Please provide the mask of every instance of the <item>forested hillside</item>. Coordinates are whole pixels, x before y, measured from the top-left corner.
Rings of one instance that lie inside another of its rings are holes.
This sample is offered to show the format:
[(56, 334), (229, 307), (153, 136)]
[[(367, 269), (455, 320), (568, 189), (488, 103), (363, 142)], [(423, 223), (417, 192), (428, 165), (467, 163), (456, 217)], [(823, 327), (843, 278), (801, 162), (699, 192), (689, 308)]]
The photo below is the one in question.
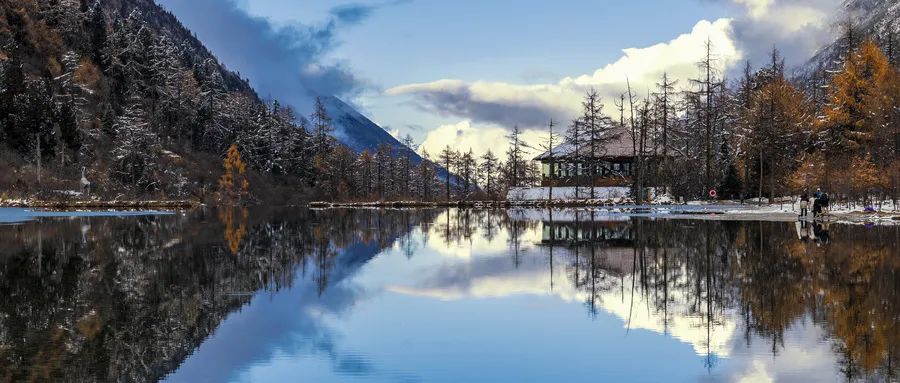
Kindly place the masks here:
[[(344, 201), (418, 199), (423, 200), (502, 198), (510, 187), (536, 185), (542, 174), (526, 154), (518, 129), (510, 134), (510, 151), (480, 156), (449, 147), (421, 162), (409, 138), (401, 146), (376, 125), (329, 94), (317, 99), (312, 116), (301, 116), (275, 100), (262, 100), (241, 76), (226, 69), (176, 18), (150, 0), (7, 0), (0, 3), (0, 198), (65, 199), (159, 198), (209, 200), (227, 195), (273, 202), (300, 201), (315, 198)], [(791, 77), (778, 50), (773, 50), (770, 62), (757, 69), (749, 66), (739, 78), (726, 78), (716, 71), (712, 55), (699, 64), (697, 78), (678, 85), (665, 75), (644, 99), (630, 90), (616, 100), (600, 100), (595, 91), (586, 93), (583, 114), (557, 130), (556, 140), (539, 146), (548, 148), (560, 143), (603, 146), (611, 131), (625, 132), (633, 147), (633, 198), (643, 200), (641, 192), (650, 186), (687, 198), (705, 198), (711, 188), (728, 198), (775, 197), (825, 187), (841, 200), (897, 198), (900, 193), (900, 86), (897, 3), (887, 0), (847, 0), (848, 13), (839, 38)], [(604, 164), (581, 158), (594, 172)], [(222, 179), (225, 154), (229, 174)], [(457, 174), (450, 179), (442, 168)]]
[[(333, 196), (339, 189), (344, 196), (363, 193), (350, 166), (358, 160), (357, 155), (341, 147), (331, 135), (333, 130), (325, 105), (317, 105), (316, 113), (307, 119), (275, 101), (263, 102), (240, 75), (227, 70), (175, 17), (150, 0), (8, 0), (0, 3), (0, 82), (0, 192), (10, 198), (69, 198), (85, 189), (81, 198), (211, 198), (216, 191), (225, 153), (235, 143), (246, 166), (254, 199), (300, 199), (318, 194)], [(379, 158), (381, 164), (399, 159), (401, 150), (388, 147)], [(343, 161), (346, 166), (340, 170), (330, 165)]]

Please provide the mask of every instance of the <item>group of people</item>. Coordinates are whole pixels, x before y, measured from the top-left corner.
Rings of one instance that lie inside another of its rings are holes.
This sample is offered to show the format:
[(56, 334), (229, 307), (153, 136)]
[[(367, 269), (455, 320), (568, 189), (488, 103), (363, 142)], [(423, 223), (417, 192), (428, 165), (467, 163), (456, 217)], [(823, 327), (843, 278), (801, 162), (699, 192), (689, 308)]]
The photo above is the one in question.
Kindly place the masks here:
[[(822, 214), (827, 209), (829, 204), (829, 196), (818, 187), (813, 195), (812, 204), (812, 213), (813, 219)], [(810, 202), (810, 196), (805, 192), (800, 199), (800, 218), (808, 216), (808, 210)]]

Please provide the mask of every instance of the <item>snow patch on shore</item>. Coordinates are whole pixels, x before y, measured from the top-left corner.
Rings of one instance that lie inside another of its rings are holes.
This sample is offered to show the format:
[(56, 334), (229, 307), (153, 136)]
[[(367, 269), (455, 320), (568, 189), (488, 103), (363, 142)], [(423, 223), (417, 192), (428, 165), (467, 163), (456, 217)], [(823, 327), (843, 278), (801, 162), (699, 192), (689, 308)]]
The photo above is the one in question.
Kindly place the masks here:
[[(512, 201), (532, 201), (547, 200), (550, 196), (550, 188), (546, 187), (514, 187), (509, 190), (507, 196), (507, 200)], [(576, 187), (554, 187), (552, 190), (552, 199), (559, 201), (576, 201), (589, 199), (591, 194), (591, 187), (579, 187), (576, 194)], [(627, 187), (594, 187), (594, 199), (607, 200), (623, 200), (630, 197), (631, 188)]]

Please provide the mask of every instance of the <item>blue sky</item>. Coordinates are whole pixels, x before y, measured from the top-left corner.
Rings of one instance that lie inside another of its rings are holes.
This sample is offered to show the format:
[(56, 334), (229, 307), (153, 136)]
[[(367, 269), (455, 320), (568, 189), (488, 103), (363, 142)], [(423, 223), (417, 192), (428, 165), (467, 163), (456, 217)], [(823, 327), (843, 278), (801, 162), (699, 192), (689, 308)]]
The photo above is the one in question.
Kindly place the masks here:
[(261, 95), (275, 97), (306, 113), (313, 94), (335, 94), (356, 106), (371, 119), (396, 135), (410, 135), (432, 153), (447, 144), (478, 152), (503, 150), (502, 136), (515, 124), (527, 129), (529, 139), (537, 140), (545, 120), (568, 121), (577, 113), (580, 97), (586, 89), (595, 88), (608, 100), (621, 93), (627, 79), (640, 92), (650, 91), (663, 71), (687, 85), (707, 39), (713, 42), (721, 73), (725, 76), (747, 60), (761, 63), (774, 45), (786, 53), (788, 64), (801, 64), (822, 44), (832, 39), (832, 21), (841, 0), (663, 0), (603, 1), (573, 0), (542, 1), (532, 0), (456, 1), (423, 0), (333, 1), (320, 0), (156, 0), (177, 15), (225, 63), (248, 78)]

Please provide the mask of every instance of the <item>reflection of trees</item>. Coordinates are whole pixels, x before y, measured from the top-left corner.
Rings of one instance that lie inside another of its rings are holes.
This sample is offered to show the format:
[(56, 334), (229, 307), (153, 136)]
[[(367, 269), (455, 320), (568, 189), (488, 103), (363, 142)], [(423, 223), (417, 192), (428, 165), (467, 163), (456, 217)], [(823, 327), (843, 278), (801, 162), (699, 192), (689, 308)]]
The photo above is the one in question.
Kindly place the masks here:
[(826, 247), (811, 247), (808, 256), (812, 259), (811, 263), (819, 275), (819, 287), (823, 292), (823, 306), (830, 332), (840, 340), (837, 347), (843, 372), (850, 378), (877, 371), (888, 377), (897, 379), (897, 347), (900, 343), (900, 297), (898, 293), (900, 289), (900, 262), (894, 240), (881, 238), (883, 234), (874, 230), (857, 232), (851, 232), (845, 227), (833, 227), (833, 238), (838, 239), (848, 235), (856, 236), (857, 241), (844, 241), (834, 240)]
[[(853, 226), (831, 227), (831, 241), (802, 241), (796, 237), (792, 224), (772, 222), (735, 222), (633, 219), (625, 222), (604, 222), (594, 218), (590, 212), (571, 213), (561, 222), (544, 218), (542, 245), (550, 251), (565, 249), (570, 281), (585, 294), (590, 312), (597, 308), (598, 291), (620, 291), (624, 302), (631, 303), (637, 295), (650, 306), (630, 309), (652, 310), (666, 332), (673, 317), (698, 318), (707, 332), (707, 350), (711, 349), (712, 331), (738, 314), (748, 343), (754, 334), (770, 340), (773, 354), (777, 354), (784, 345), (784, 334), (794, 323), (809, 315), (836, 338), (836, 355), (848, 379), (865, 375), (896, 379), (900, 336), (900, 256), (896, 249), (898, 227), (867, 228)], [(714, 364), (714, 355), (709, 350), (707, 362)], [(824, 235), (828, 228), (815, 227)]]
[(900, 256), (896, 249), (900, 227), (831, 226), (831, 241), (800, 241), (791, 225), (783, 223), (631, 219), (611, 222), (589, 211), (555, 211), (542, 219), (517, 219), (503, 210), (455, 210), (437, 211), (340, 209), (324, 211), (233, 212), (229, 219), (217, 211), (171, 216), (38, 221), (16, 226), (0, 226), (0, 310), (0, 381), (140, 381), (155, 380), (173, 369), (232, 312), (248, 302), (252, 293), (292, 285), (297, 269), (308, 274), (321, 293), (340, 279), (338, 268), (355, 269), (370, 258), (363, 257), (350, 265), (335, 260), (346, 251), (377, 251), (397, 243), (408, 256), (416, 251), (411, 232), (418, 230), (450, 245), (470, 245), (475, 238), (507, 237), (510, 267), (518, 266), (526, 235), (540, 232), (551, 272), (558, 269), (580, 292), (591, 315), (612, 295), (629, 305), (632, 313), (650, 312), (663, 331), (668, 332), (682, 319), (706, 332), (707, 363), (714, 364), (714, 332), (729, 321), (739, 321), (746, 340), (767, 339), (774, 354), (782, 351), (785, 333), (799, 321), (809, 317), (834, 340), (835, 357), (849, 379), (896, 380), (900, 334)]
[(224, 232), (225, 241), (232, 254), (237, 254), (241, 241), (246, 234), (247, 229), (246, 225), (249, 214), (247, 207), (221, 207), (218, 212), (218, 218), (225, 227)]
[[(0, 307), (0, 381), (155, 381), (174, 369), (231, 312), (246, 304), (254, 291), (279, 289), (290, 285), (297, 269), (313, 268), (321, 289), (326, 287), (333, 257), (351, 244), (366, 243), (381, 249), (393, 243), (409, 226), (432, 220), (434, 213), (405, 211), (334, 211), (325, 213), (297, 210), (272, 213), (254, 211), (245, 218), (239, 210), (221, 220), (221, 212), (200, 211), (186, 215), (122, 218), (91, 218), (36, 221), (17, 226), (0, 226)], [(241, 236), (229, 235), (244, 225), (246, 232)]]
[[(765, 222), (752, 222), (744, 225), (741, 233), (741, 246), (740, 255), (734, 268), (741, 294), (741, 304), (740, 308), (746, 332), (753, 331), (772, 340), (772, 353), (776, 355), (779, 346), (783, 346), (783, 334), (794, 321), (808, 311), (806, 303), (814, 300), (809, 278), (800, 258), (783, 252), (796, 238), (783, 235), (784, 224)], [(749, 332), (745, 337), (749, 342)]]

